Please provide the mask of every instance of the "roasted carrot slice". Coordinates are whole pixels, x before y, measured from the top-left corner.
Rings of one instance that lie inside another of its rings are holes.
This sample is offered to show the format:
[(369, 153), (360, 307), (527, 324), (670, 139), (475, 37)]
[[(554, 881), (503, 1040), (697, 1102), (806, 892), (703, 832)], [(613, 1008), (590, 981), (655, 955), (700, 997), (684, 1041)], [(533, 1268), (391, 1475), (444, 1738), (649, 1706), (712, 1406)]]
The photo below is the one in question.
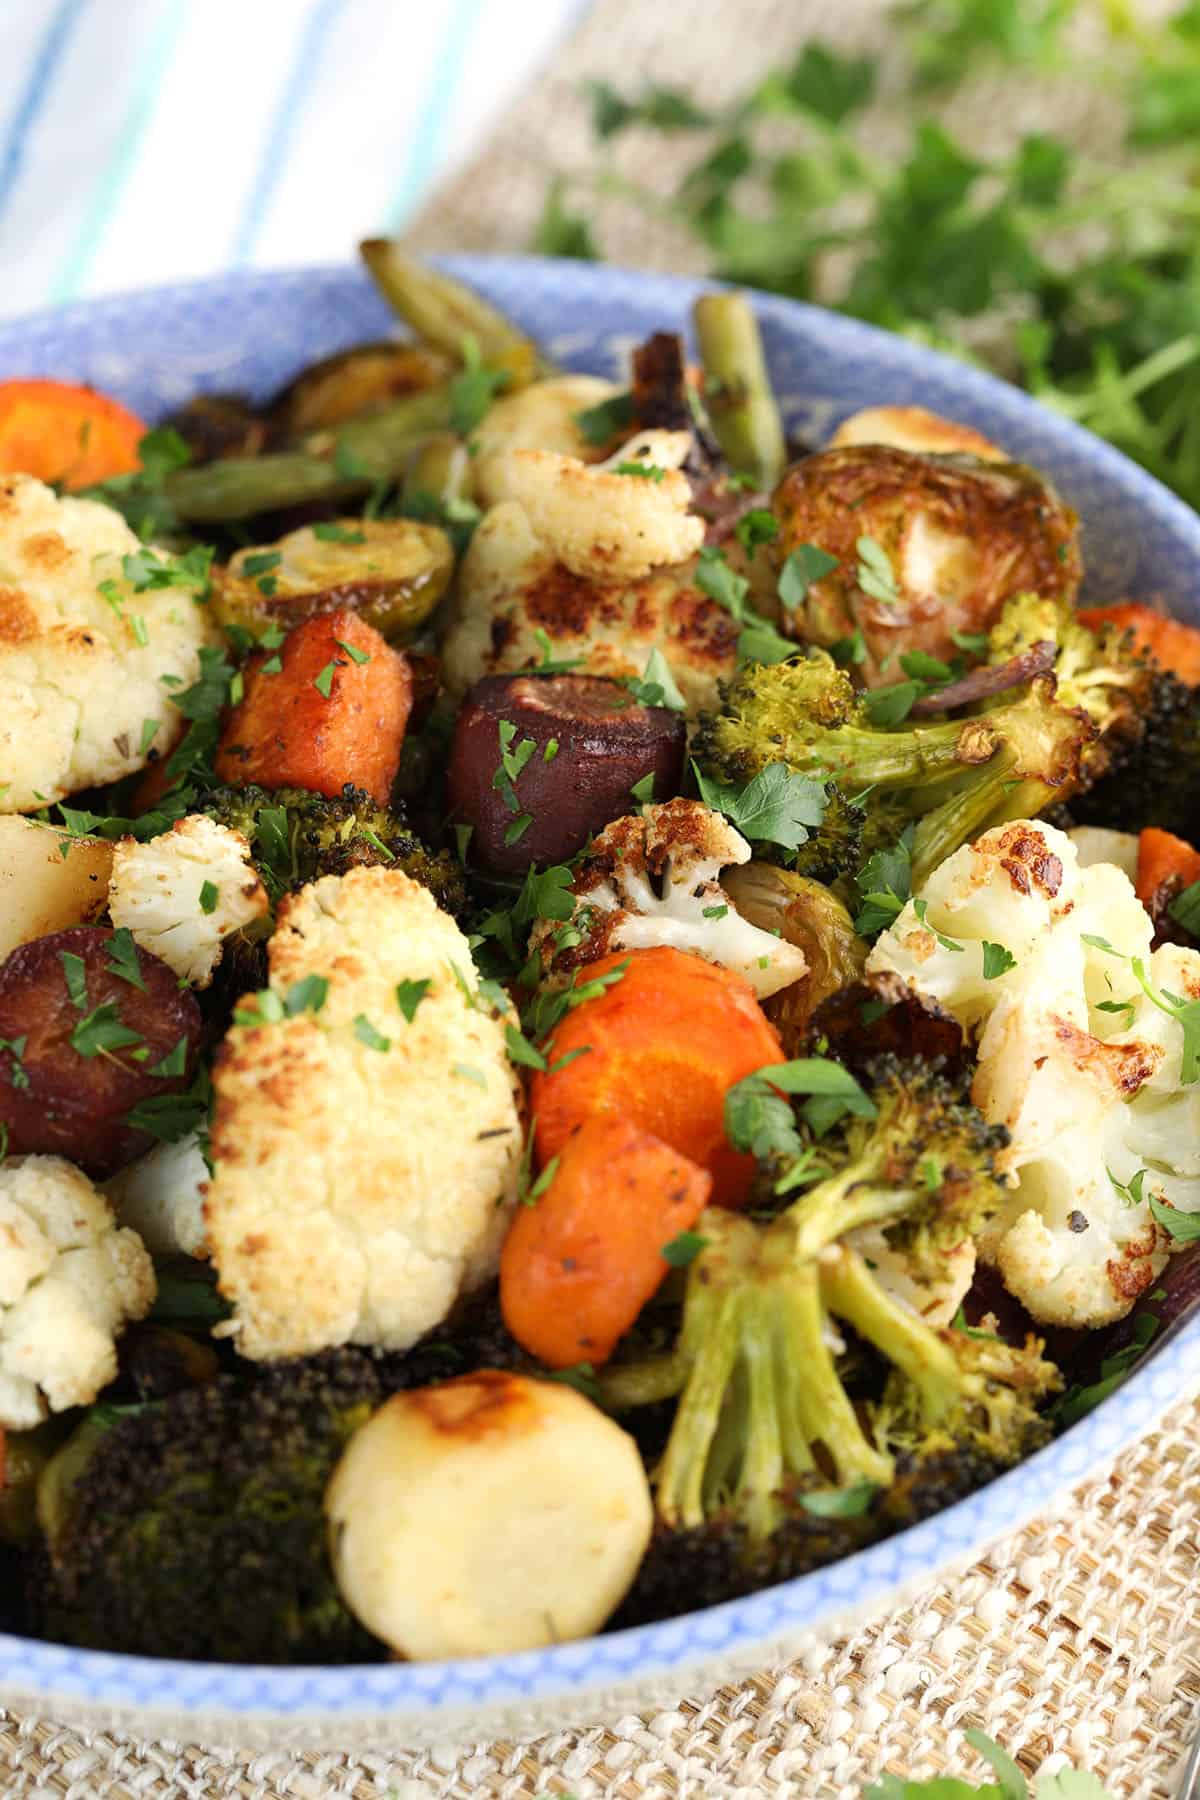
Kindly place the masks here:
[(388, 804), (412, 702), (412, 683), (407, 661), (353, 611), (344, 610), (308, 619), (291, 631), (277, 651), (256, 651), (245, 663), (243, 696), (226, 721), (215, 759), (215, 769), (222, 782), (259, 784), (266, 787), (298, 786), (335, 797), (347, 783), (366, 791), (380, 806)]
[(754, 1168), (753, 1159), (731, 1149), (724, 1132), (724, 1100), (729, 1087), (757, 1068), (784, 1060), (779, 1037), (763, 1013), (747, 981), (731, 971), (674, 948), (658, 947), (602, 958), (581, 971), (580, 983), (593, 982), (625, 965), (624, 973), (602, 992), (574, 1007), (553, 1033), (549, 1072), (534, 1074), (530, 1107), (536, 1118), (536, 1148), (542, 1166), (564, 1150), (570, 1137), (594, 1114), (616, 1113), (656, 1136), (711, 1172), (714, 1203), (738, 1207), (745, 1199)]
[(1108, 607), (1081, 609), (1079, 617), (1093, 631), (1109, 624), (1123, 631), (1132, 630), (1136, 646), (1154, 657), (1161, 667), (1173, 673), (1190, 685), (1200, 685), (1200, 630), (1158, 613), (1151, 607), (1135, 603), (1124, 603)]
[(0, 472), (21, 472), (76, 490), (138, 468), (138, 446), (148, 427), (118, 402), (87, 387), (46, 379), (0, 381)]
[(1188, 842), (1168, 832), (1155, 828), (1146, 828), (1139, 835), (1135, 891), (1145, 907), (1153, 913), (1164, 905), (1163, 890), (1168, 887), (1167, 901), (1200, 878), (1200, 853)]
[(707, 1203), (712, 1185), (708, 1172), (626, 1118), (603, 1113), (586, 1122), (564, 1147), (548, 1187), (532, 1204), (518, 1208), (503, 1247), (500, 1271), (501, 1306), (506, 1324), (519, 1343), (551, 1368), (606, 1361), (670, 1270), (664, 1250), (695, 1223)]

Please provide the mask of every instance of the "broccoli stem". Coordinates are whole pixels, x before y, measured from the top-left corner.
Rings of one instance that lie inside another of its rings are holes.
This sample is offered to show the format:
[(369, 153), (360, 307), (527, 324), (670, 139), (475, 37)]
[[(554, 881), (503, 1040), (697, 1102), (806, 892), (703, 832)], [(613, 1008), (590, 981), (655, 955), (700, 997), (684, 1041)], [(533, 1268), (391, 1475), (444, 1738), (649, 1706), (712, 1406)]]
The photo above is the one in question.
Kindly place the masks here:
[(961, 1379), (958, 1360), (939, 1334), (901, 1303), (889, 1297), (871, 1275), (862, 1256), (842, 1245), (825, 1253), (820, 1264), (821, 1293), (828, 1308), (874, 1346), (910, 1380), (917, 1395), (922, 1423), (931, 1428), (949, 1416), (960, 1395)]
[(796, 1256), (804, 1259), (817, 1256), (828, 1244), (857, 1227), (900, 1217), (912, 1208), (913, 1192), (907, 1185), (887, 1184), (887, 1170), (882, 1158), (875, 1164), (856, 1163), (835, 1177), (830, 1177), (809, 1190), (780, 1217), (780, 1228), (787, 1222), (793, 1232)]
[(991, 718), (974, 718), (887, 731), (845, 724), (829, 730), (811, 742), (790, 743), (785, 739), (780, 747), (783, 759), (797, 767), (825, 770), (846, 791), (869, 787), (888, 788), (928, 785), (961, 776), (965, 768), (990, 760), (1002, 740)]
[(714, 430), (727, 460), (734, 471), (751, 477), (759, 488), (772, 489), (779, 480), (787, 459), (783, 426), (769, 378), (757, 320), (747, 297), (739, 292), (703, 295), (693, 306), (693, 319), (705, 374), (705, 397)]

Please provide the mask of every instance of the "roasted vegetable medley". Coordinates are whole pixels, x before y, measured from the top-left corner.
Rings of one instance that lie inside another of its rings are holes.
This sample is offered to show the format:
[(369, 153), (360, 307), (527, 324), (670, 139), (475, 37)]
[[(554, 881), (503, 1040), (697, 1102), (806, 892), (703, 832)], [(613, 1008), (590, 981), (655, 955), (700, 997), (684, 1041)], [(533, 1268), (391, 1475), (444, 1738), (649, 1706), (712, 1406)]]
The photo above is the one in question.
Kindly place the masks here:
[(522, 1649), (689, 1610), (802, 1573), (925, 1517), (1015, 1464), (1109, 1393), (1197, 1284), (1200, 1164), (1200, 635), (1138, 597), (1092, 607), (1069, 498), (963, 423), (880, 403), (816, 447), (787, 442), (748, 298), (726, 291), (698, 302), (693, 363), (673, 320), (635, 353), (624, 384), (560, 370), (483, 299), (377, 241), (363, 257), (407, 330), (304, 369), (271, 402), (204, 394), (151, 431), (114, 401), (56, 381), (0, 383), (9, 416), (0, 508), (0, 1625), (67, 1644), (160, 1656), (285, 1663), (452, 1657)]

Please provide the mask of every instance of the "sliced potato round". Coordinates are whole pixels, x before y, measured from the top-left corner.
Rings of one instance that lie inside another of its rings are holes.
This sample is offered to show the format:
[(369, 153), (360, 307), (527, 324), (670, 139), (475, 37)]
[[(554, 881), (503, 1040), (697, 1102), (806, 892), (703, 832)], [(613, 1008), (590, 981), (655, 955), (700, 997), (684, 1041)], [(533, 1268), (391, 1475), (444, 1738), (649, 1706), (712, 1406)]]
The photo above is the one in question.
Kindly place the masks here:
[(326, 1499), (332, 1561), (343, 1597), (351, 1611), (395, 1652), (414, 1661), (530, 1649), (583, 1636), (599, 1628), (619, 1605), (633, 1579), (652, 1533), (652, 1507), (647, 1476), (632, 1437), (571, 1387), (483, 1370), (443, 1384), (394, 1396), (353, 1436), (332, 1478)]
[(385, 341), (359, 345), (335, 354), (300, 372), (277, 397), (270, 408), (274, 423), (284, 436), (292, 437), (323, 428), (331, 428), (383, 406), (407, 394), (431, 387), (446, 379), (453, 366), (449, 359), (427, 346)]
[(106, 910), (113, 851), (112, 843), (88, 837), (72, 837), (60, 830), (17, 815), (0, 816), (0, 960), (19, 945), (69, 926), (95, 922)]
[[(436, 526), (407, 519), (375, 520), (349, 517), (330, 523), (306, 526), (290, 532), (273, 544), (252, 546), (237, 552), (226, 567), (214, 573), (213, 605), (220, 624), (246, 629), (259, 638), (272, 623), (288, 628), (315, 614), (350, 608), (392, 642), (406, 637), (424, 622), (444, 594), (453, 572), (454, 553), (447, 535)], [(270, 554), (279, 556), (278, 563), (263, 565)]]

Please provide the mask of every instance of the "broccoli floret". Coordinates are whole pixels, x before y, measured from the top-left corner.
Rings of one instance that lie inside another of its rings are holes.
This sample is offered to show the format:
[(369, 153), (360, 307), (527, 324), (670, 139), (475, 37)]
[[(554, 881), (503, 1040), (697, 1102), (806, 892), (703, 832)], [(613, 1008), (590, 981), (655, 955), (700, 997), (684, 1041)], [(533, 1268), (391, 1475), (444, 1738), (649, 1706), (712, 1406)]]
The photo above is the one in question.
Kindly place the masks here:
[(57, 1641), (113, 1651), (162, 1656), (275, 1663), (366, 1660), (380, 1650), (342, 1605), (327, 1556), (323, 1493), (342, 1446), (383, 1397), (379, 1369), (366, 1353), (343, 1349), (306, 1362), (279, 1365), (253, 1378), (227, 1376), (159, 1402), (127, 1409), (95, 1408), (79, 1430), (88, 1434), (81, 1456), (76, 1438), (64, 1446), (65, 1472), (51, 1464), (39, 1498), (48, 1552), (32, 1583), (31, 1606), (39, 1632)]
[[(910, 821), (918, 821), (913, 850), (914, 880), (918, 882), (952, 852), (995, 824), (1036, 814), (1077, 786), (1084, 752), (1096, 735), (1086, 711), (1059, 703), (1053, 677), (1042, 677), (982, 715), (930, 723), (909, 720), (889, 730), (871, 723), (870, 696), (861, 696), (828, 656), (813, 650), (808, 656), (773, 665), (748, 665), (725, 690), (721, 714), (703, 721), (694, 748), (701, 766), (726, 781), (746, 781), (770, 763), (782, 763), (801, 774), (826, 774), (863, 818), (860, 835), (843, 832), (844, 854), (859, 857), (895, 840)], [(862, 861), (839, 864), (836, 874), (854, 875)], [(837, 850), (821, 869), (826, 880)]]
[(1139, 707), (1138, 732), (1113, 747), (1104, 773), (1068, 801), (1071, 821), (1138, 833), (1146, 827), (1157, 827), (1194, 842), (1200, 833), (1200, 687), (1191, 687), (1168, 671), (1153, 668), (1147, 693)]
[[(614, 1363), (600, 1380), (606, 1402), (619, 1408), (679, 1397), (655, 1480), (657, 1513), (663, 1533), (701, 1533), (727, 1593), (843, 1553), (848, 1543), (896, 1526), (938, 1490), (1017, 1461), (1049, 1433), (1036, 1405), (1058, 1382), (1036, 1344), (1020, 1349), (955, 1328), (936, 1329), (890, 1293), (846, 1236), (864, 1224), (883, 1224), (891, 1243), (904, 1249), (916, 1279), (934, 1273), (938, 1258), (974, 1233), (1002, 1200), (993, 1159), (1006, 1134), (985, 1123), (956, 1084), (932, 1067), (885, 1062), (874, 1069), (871, 1098), (835, 1133), (770, 1158), (776, 1194), (821, 1177), (768, 1222), (710, 1209), (695, 1228), (705, 1243), (688, 1270), (680, 1336), (666, 1354)], [(871, 1396), (849, 1391), (854, 1361), (840, 1355), (841, 1332), (847, 1325), (887, 1371)], [(778, 1142), (778, 1121), (747, 1108), (731, 1135), (742, 1149)], [(887, 1501), (900, 1466), (909, 1490)]]
[(255, 785), (220, 787), (199, 796), (194, 808), (243, 833), (249, 841), (254, 862), (272, 899), (325, 875), (341, 875), (356, 866), (392, 865), (430, 889), (444, 909), (456, 915), (464, 910), (467, 897), (460, 868), (445, 852), (430, 852), (396, 812), (379, 806), (367, 795), (348, 784), (336, 799), (298, 788), (265, 789)]

